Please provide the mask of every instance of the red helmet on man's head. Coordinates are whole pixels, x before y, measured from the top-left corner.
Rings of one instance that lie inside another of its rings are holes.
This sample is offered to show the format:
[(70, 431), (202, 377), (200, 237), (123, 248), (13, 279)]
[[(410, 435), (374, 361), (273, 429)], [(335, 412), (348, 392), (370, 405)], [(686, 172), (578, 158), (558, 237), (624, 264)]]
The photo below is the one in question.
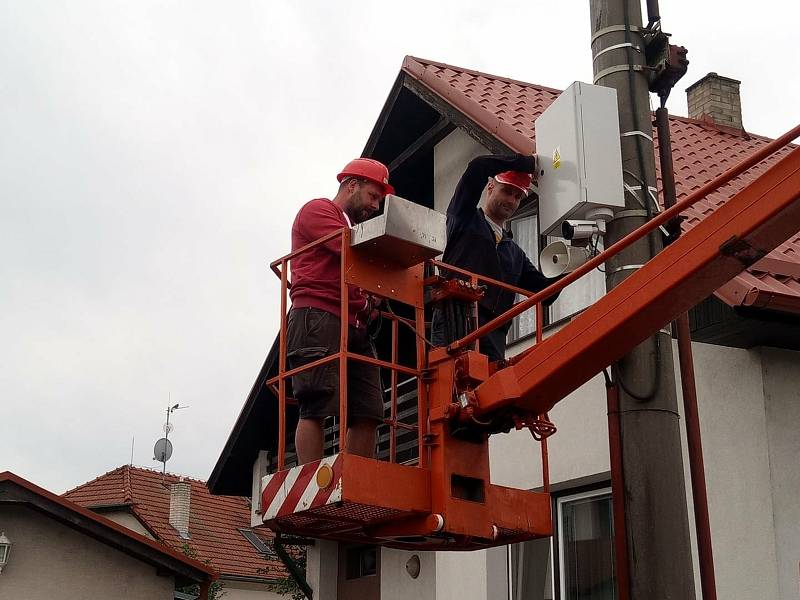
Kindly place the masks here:
[(353, 177), (366, 179), (375, 183), (382, 187), (385, 194), (394, 194), (394, 188), (390, 185), (388, 180), (389, 174), (388, 168), (380, 162), (369, 158), (356, 158), (348, 163), (341, 172), (337, 175), (337, 179), (340, 183), (347, 177)]
[(525, 194), (529, 193), (532, 180), (532, 174), (518, 171), (506, 171), (495, 176), (495, 180), (501, 183), (512, 186), (520, 190)]

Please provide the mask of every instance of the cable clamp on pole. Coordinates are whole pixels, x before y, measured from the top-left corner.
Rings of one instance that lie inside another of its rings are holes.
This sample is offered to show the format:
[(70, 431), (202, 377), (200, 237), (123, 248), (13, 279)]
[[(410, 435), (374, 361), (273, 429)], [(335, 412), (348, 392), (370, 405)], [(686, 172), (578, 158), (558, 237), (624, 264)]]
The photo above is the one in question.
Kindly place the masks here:
[(642, 131), (638, 130), (634, 130), (626, 132), (620, 134), (620, 137), (640, 136), (644, 138), (653, 143), (653, 137)]
[[(657, 188), (651, 187), (653, 186), (648, 186), (648, 194), (654, 202), (656, 212), (660, 212), (661, 210), (660, 206), (657, 203), (655, 194), (657, 193)], [(634, 187), (628, 184), (624, 183), (623, 185), (627, 191), (637, 196), (638, 199), (637, 189), (642, 189), (643, 186)]]
[(605, 69), (599, 72), (593, 79), (593, 83), (596, 84), (602, 79), (612, 74), (620, 72), (627, 72), (632, 68), (633, 71), (639, 72), (643, 72), (645, 69), (645, 67), (640, 65), (617, 65)]
[(632, 264), (628, 265), (623, 265), (606, 271), (609, 276), (618, 272), (627, 271), (637, 270), (644, 266), (643, 264)]
[(592, 57), (594, 62), (597, 58), (606, 53), (615, 50), (628, 47), (634, 48), (633, 49), (641, 54), (641, 47), (629, 42), (612, 45), (600, 51)]
[(649, 216), (646, 210), (632, 209), (629, 209), (617, 212), (616, 212), (613, 220), (616, 220), (624, 218), (641, 217), (647, 217)]
[(634, 33), (645, 33), (649, 32), (645, 28), (638, 26), (633, 26), (627, 27), (624, 25), (613, 25), (600, 29), (593, 34), (591, 38), (590, 44), (593, 44), (596, 40), (605, 35), (616, 32), (624, 32), (627, 30)]

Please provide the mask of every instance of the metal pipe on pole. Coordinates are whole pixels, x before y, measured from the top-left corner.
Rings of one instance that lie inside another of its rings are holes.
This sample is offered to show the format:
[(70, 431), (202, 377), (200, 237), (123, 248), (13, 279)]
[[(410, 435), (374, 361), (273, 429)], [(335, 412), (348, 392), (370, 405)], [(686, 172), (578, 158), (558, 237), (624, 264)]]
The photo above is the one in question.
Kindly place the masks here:
[[(624, 523), (615, 523), (615, 527), (624, 527), (627, 539), (630, 598), (656, 600), (695, 597), (690, 538), (673, 361), (671, 335), (662, 329), (612, 366), (614, 382), (619, 388), (620, 438), (624, 487)], [(656, 183), (653, 141), (640, 0), (590, 0), (591, 42), (595, 83), (616, 89), (619, 109), (623, 172), (626, 184), (625, 209), (607, 224), (606, 242), (609, 246), (649, 220), (655, 211)], [(618, 254), (606, 265), (607, 289), (611, 290), (661, 249), (660, 232), (656, 231)]]
[[(689, 462), (701, 587), (703, 600), (717, 600), (716, 588), (708, 502), (702, 446), (690, 329), (688, 313), (682, 313), (673, 324), (677, 340)], [(671, 141), (667, 108), (663, 106), (656, 111), (656, 125), (658, 134), (660, 166), (661, 168), (664, 208), (668, 209), (675, 205), (677, 200), (671, 151)], [(670, 233), (676, 239), (680, 234), (680, 220), (673, 220)]]

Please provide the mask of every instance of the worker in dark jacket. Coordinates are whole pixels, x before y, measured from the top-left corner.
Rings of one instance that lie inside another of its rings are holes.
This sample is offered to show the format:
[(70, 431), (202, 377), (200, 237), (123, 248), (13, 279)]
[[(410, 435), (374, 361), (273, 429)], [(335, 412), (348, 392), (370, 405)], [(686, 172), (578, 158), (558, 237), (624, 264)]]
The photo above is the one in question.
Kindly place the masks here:
[[(459, 181), (447, 210), (447, 241), (443, 262), (534, 292), (542, 290), (555, 280), (543, 277), (504, 227), (528, 193), (535, 168), (535, 157), (520, 155), (485, 155), (472, 160)], [(482, 325), (511, 308), (515, 300), (515, 293), (489, 285), (478, 306), (478, 323)], [(464, 328), (452, 327), (452, 314), (465, 316), (463, 309), (453, 311), (440, 305), (433, 310), (432, 344), (440, 346), (450, 343), (465, 332)], [(492, 361), (504, 359), (507, 333), (511, 325), (510, 321), (481, 338), (479, 348)], [(477, 207), (485, 187), (486, 195), (483, 208)]]

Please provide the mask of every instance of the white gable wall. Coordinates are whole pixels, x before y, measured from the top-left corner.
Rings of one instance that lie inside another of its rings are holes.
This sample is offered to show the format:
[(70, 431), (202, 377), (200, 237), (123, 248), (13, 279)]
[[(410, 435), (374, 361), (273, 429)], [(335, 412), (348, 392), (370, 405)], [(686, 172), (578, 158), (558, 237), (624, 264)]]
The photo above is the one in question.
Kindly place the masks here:
[(442, 213), (446, 212), (456, 186), (469, 161), (476, 157), (490, 153), (487, 149), (460, 129), (456, 129), (434, 146), (434, 209)]
[(137, 518), (136, 516), (127, 511), (121, 511), (123, 510), (106, 513), (99, 513), (103, 516), (114, 522), (151, 539), (154, 539), (152, 535)]

